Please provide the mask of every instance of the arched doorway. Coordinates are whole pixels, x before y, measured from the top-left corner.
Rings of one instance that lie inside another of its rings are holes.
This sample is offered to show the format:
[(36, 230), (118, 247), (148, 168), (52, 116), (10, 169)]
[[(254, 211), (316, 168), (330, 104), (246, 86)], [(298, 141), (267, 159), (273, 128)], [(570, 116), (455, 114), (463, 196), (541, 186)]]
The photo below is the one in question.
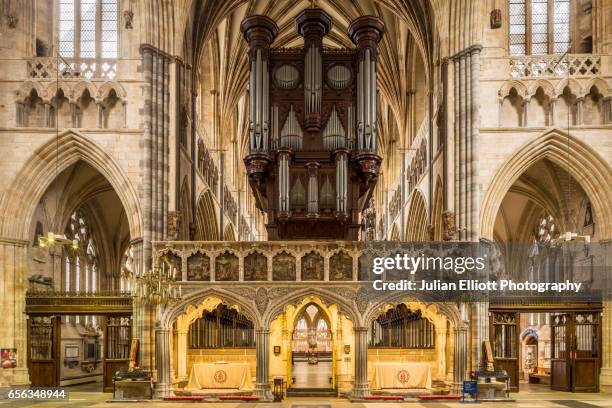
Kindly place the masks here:
[(292, 337), (292, 356), (291, 360), (292, 370), (292, 388), (330, 388), (332, 381), (332, 370), (333, 342), (329, 319), (316, 304), (311, 303), (302, 309), (295, 322)]
[[(552, 155), (532, 162), (510, 184), (498, 206), (494, 224), (482, 230), (492, 230), (493, 238), (502, 255), (504, 276), (516, 280), (524, 279), (537, 282), (561, 281), (561, 270), (567, 279), (581, 278), (568, 275), (588, 258), (583, 251), (571, 251), (572, 244), (562, 244), (567, 233), (593, 242), (604, 238), (608, 215), (605, 206), (596, 205), (602, 192), (594, 193), (590, 188), (591, 181), (585, 168), (597, 162), (593, 160), (568, 164), (559, 161)], [(599, 387), (599, 370), (602, 342), (598, 334), (602, 305), (597, 302), (569, 301), (567, 297), (560, 296), (556, 299), (538, 303), (524, 298), (522, 309), (502, 306), (503, 302), (492, 301), (490, 308), (491, 313), (490, 336), (496, 366), (506, 369), (510, 376), (511, 390), (518, 391), (522, 385), (538, 383), (557, 390), (578, 391), (597, 391)], [(527, 327), (545, 334), (539, 341), (520, 336)], [(575, 147), (575, 142), (568, 138), (564, 147), (567, 155), (569, 146)], [(578, 152), (571, 152), (571, 160), (581, 159)], [(545, 340), (552, 344), (549, 349), (542, 347)], [(569, 263), (562, 264), (564, 259), (571, 259)], [(500, 187), (492, 186), (491, 191)]]
[[(112, 391), (112, 376), (116, 371), (128, 368), (131, 337), (131, 299), (124, 281), (125, 254), (130, 246), (130, 229), (126, 211), (119, 196), (107, 178), (91, 165), (83, 161), (77, 161), (60, 172), (39, 199), (31, 218), (31, 245), (28, 249), (29, 285), (25, 310), (28, 316), (28, 365), (31, 384), (35, 386), (72, 386), (87, 384), (87, 390)], [(53, 236), (65, 238), (71, 245), (58, 244)]]

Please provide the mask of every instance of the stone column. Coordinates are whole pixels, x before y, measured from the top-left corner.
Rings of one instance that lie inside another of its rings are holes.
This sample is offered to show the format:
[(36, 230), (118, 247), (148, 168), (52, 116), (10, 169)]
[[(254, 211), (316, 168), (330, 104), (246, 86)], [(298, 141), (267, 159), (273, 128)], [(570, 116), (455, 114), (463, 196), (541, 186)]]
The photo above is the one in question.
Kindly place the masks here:
[(529, 126), (528, 115), (529, 105), (529, 101), (527, 100), (523, 102), (523, 114), (522, 127), (527, 127)]
[(447, 333), (446, 322), (438, 323), (435, 328), (435, 332), (436, 338), (435, 337), (436, 352), (438, 363), (437, 367), (438, 367), (437, 375), (438, 379), (444, 381), (446, 378), (446, 337)]
[(482, 352), (482, 348), (483, 342), (489, 339), (488, 310), (488, 302), (476, 302), (473, 304), (472, 315), (473, 337), (472, 354), (475, 358), (472, 358), (472, 370), (477, 370), (480, 363), (483, 359)]
[(187, 335), (188, 331), (187, 328), (179, 328), (177, 332), (177, 350), (178, 348), (177, 357), (177, 375), (179, 381), (186, 380), (188, 376), (187, 371)]
[(4, 238), (0, 240), (0, 289), (2, 293), (0, 300), (0, 312), (6, 323), (0, 331), (0, 344), (8, 348), (16, 348), (19, 356), (16, 368), (1, 370), (0, 375), (0, 383), (4, 386), (19, 386), (29, 384), (29, 377), (27, 365), (28, 352), (27, 345), (27, 317), (25, 313), (25, 295), (27, 288), (27, 264), (26, 259), (29, 242), (15, 239)]
[(555, 124), (555, 107), (557, 100), (556, 98), (550, 101), (549, 120), (548, 126), (554, 126)]
[(170, 375), (170, 349), (169, 345), (170, 329), (159, 326), (155, 328), (155, 355), (157, 376), (157, 380), (155, 386), (155, 398), (161, 398), (172, 394)]
[(601, 359), (600, 382), (600, 390), (604, 392), (612, 392), (612, 300), (612, 289), (610, 273), (609, 269), (612, 261), (612, 240), (608, 240), (599, 242), (601, 254), (605, 254), (602, 258), (601, 262), (603, 263), (604, 267), (602, 272), (605, 279), (603, 291), (603, 310), (601, 318), (602, 354)]
[(583, 113), (584, 97), (579, 97), (576, 102), (577, 106), (577, 110), (576, 119), (575, 125), (579, 125), (583, 124)]
[(268, 401), (272, 400), (272, 394), (269, 381), (269, 329), (256, 329), (256, 380), (254, 394), (264, 400)]
[(466, 370), (467, 348), (467, 326), (462, 326), (454, 329), (454, 381), (455, 384), (461, 384), (466, 378)]
[(370, 394), (368, 378), (368, 367), (367, 363), (368, 349), (367, 339), (368, 329), (367, 327), (354, 327), (355, 341), (355, 377), (352, 396), (353, 398), (360, 399), (369, 396)]

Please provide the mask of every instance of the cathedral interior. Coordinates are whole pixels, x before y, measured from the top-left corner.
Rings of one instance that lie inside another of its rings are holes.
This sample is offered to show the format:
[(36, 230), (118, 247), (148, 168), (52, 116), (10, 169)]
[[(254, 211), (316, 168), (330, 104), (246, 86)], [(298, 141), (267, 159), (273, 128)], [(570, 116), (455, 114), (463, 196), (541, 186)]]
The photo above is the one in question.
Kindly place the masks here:
[[(536, 279), (562, 275), (574, 265), (607, 273), (612, 255), (612, 0), (2, 0), (0, 7), (0, 277), (1, 351), (0, 387), (57, 387), (74, 390), (86, 389), (100, 400), (133, 400), (266, 402), (307, 398), (361, 402), (445, 399), (455, 402), (465, 384), (490, 368), (499, 378), (479, 385), (502, 399), (543, 393), (555, 400), (610, 397), (612, 390), (612, 308), (610, 286), (597, 287), (592, 275), (584, 281), (599, 290), (599, 298), (494, 298), (446, 299), (435, 294), (395, 291), (372, 296), (370, 253), (389, 255), (409, 244), (447, 248), (470, 244), (497, 248), (499, 268)], [(559, 249), (568, 242), (582, 248), (568, 254)]]

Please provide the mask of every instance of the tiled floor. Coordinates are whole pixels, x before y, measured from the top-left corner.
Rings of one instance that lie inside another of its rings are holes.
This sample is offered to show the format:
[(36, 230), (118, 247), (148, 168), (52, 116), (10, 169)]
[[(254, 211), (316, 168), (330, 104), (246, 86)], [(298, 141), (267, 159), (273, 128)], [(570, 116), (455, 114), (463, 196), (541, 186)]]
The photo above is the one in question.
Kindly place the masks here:
[[(477, 407), (515, 408), (612, 408), (612, 394), (602, 393), (571, 393), (552, 391), (546, 387), (532, 387), (528, 390), (510, 395), (515, 401), (509, 402), (479, 403)], [(235, 402), (196, 404), (208, 408), (461, 408), (466, 408), (466, 404), (458, 402), (433, 402), (421, 403), (414, 399), (402, 403), (390, 402), (353, 403), (345, 399), (299, 398), (291, 398), (279, 403), (241, 403)], [(151, 408), (161, 407), (170, 408), (174, 406), (187, 407), (193, 407), (194, 402), (169, 402), (155, 401), (139, 403), (110, 403), (111, 394), (90, 391), (90, 387), (70, 387), (70, 401), (46, 402), (14, 401), (0, 400), (0, 408), (9, 407), (22, 408), (34, 406), (38, 408), (77, 408), (81, 407), (96, 408), (136, 408), (140, 406)]]

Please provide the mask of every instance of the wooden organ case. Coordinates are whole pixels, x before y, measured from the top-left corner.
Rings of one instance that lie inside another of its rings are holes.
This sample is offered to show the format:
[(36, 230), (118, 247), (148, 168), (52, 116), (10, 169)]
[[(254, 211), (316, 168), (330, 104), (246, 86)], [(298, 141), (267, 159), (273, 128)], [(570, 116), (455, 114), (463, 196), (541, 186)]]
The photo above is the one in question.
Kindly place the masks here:
[(268, 240), (298, 239), (325, 239), (358, 240), (360, 228), (360, 215), (371, 195), (379, 174), (381, 158), (377, 153), (377, 96), (376, 75), (377, 47), (385, 29), (380, 18), (372, 16), (359, 17), (350, 24), (348, 33), (356, 49), (332, 49), (323, 47), (323, 37), (331, 30), (332, 20), (321, 8), (307, 8), (295, 18), (296, 29), (304, 39), (304, 48), (270, 48), (279, 30), (269, 17), (258, 15), (249, 16), (242, 21), (241, 30), (249, 46), (249, 154), (244, 158), (250, 185), (256, 197), (258, 207), (268, 214)]

